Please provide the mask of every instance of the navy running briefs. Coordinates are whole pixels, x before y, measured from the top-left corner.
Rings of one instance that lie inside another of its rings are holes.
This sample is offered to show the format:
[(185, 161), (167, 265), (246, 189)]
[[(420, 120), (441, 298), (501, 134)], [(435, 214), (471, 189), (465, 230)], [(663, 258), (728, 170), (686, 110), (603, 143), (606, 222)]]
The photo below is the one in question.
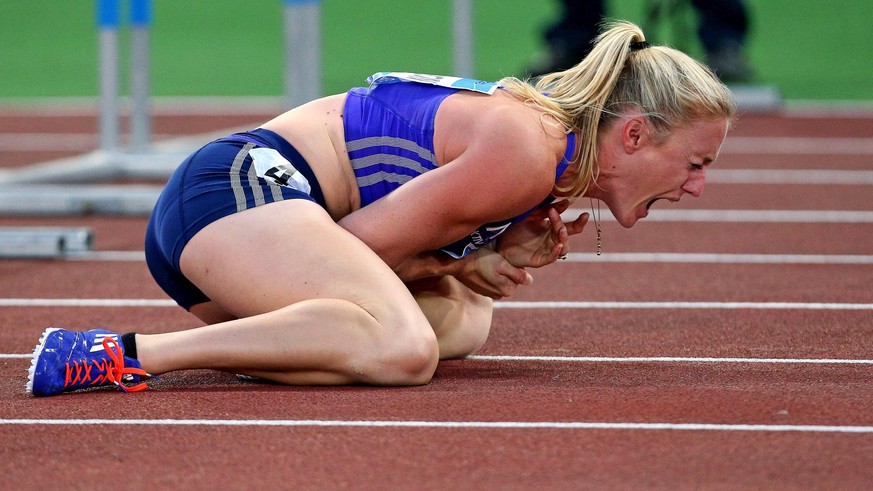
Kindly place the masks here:
[(323, 194), (312, 170), (300, 154), (289, 142), (270, 130), (256, 129), (249, 132), (238, 133), (213, 141), (191, 154), (173, 173), (155, 205), (146, 229), (145, 250), (147, 265), (156, 282), (170, 297), (188, 311), (194, 305), (208, 301), (208, 297), (183, 276), (179, 266), (179, 260), (184, 247), (195, 234), (214, 221), (244, 210), (287, 199), (307, 199), (325, 207)]

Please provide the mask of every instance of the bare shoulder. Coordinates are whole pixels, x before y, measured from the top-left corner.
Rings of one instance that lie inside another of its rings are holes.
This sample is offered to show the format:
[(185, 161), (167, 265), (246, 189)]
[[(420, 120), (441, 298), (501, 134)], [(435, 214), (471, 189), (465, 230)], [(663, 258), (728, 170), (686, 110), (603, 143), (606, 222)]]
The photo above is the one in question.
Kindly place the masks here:
[(471, 95), (447, 100), (447, 110), (438, 116), (435, 139), (438, 157), (442, 157), (444, 162), (458, 162), (483, 168), (523, 188), (530, 188), (531, 194), (547, 194), (554, 184), (555, 170), (566, 146), (566, 135), (536, 108), (501, 92), (491, 96)]

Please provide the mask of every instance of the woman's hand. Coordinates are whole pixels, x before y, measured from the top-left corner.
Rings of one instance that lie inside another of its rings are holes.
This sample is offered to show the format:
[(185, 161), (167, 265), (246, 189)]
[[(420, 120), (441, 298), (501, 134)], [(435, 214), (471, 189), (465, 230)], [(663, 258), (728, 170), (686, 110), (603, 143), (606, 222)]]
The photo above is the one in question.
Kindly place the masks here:
[(483, 247), (462, 258), (463, 268), (454, 276), (466, 286), (476, 293), (495, 299), (499, 299), (511, 295), (519, 285), (530, 285), (534, 279), (524, 269), (513, 266), (502, 256), (489, 247)]
[(572, 222), (564, 223), (559, 215), (569, 207), (569, 201), (564, 200), (559, 202), (541, 207), (533, 212), (522, 221), (511, 226), (498, 240), (497, 252), (505, 258), (512, 266), (538, 268), (555, 262), (560, 257), (569, 252), (569, 237), (580, 233), (587, 222), (589, 214), (585, 212)]

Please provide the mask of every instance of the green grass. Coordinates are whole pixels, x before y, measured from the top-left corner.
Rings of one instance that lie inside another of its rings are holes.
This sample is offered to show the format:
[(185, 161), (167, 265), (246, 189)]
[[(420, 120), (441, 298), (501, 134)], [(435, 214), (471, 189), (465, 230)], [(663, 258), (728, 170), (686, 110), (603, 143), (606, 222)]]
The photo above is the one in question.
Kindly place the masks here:
[[(156, 0), (152, 33), (152, 93), (156, 95), (280, 95), (282, 91), (282, 9), (280, 0)], [(748, 51), (760, 83), (778, 86), (787, 99), (816, 99), (873, 100), (873, 64), (870, 56), (873, 39), (868, 23), (873, 13), (869, 0), (834, 0), (827, 2), (799, 2), (787, 0), (749, 0), (753, 23)], [(445, 0), (325, 0), (322, 13), (323, 61), (325, 92), (337, 92), (361, 83), (366, 76), (379, 69), (451, 73), (451, 1)], [(1, 98), (91, 96), (97, 95), (97, 41), (93, 0), (8, 0), (0, 3), (0, 94)], [(492, 80), (508, 74), (518, 75), (542, 47), (541, 30), (557, 13), (557, 0), (474, 0), (476, 33), (475, 46), (476, 77)], [(611, 0), (609, 15), (642, 23), (643, 0)], [(695, 39), (675, 39), (669, 26), (648, 34), (652, 41), (670, 43), (700, 55)], [(122, 29), (121, 62), (126, 71), (128, 55), (128, 33)], [(693, 24), (692, 14), (683, 20)]]

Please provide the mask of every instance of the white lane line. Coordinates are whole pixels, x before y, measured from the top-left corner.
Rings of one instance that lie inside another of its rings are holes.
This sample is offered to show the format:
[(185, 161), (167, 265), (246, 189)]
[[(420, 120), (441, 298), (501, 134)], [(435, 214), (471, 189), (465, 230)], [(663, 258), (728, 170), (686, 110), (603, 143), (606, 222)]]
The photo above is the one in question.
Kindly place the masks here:
[[(569, 253), (566, 262), (576, 262), (641, 263), (703, 263), (728, 264), (873, 264), (873, 255), (834, 255), (812, 254), (728, 254), (706, 253), (616, 253), (608, 252), (600, 256), (590, 253)], [(56, 257), (72, 261), (140, 262), (145, 260), (144, 251), (87, 251), (65, 254)]]
[[(821, 210), (720, 210), (710, 209), (680, 210), (662, 209), (654, 208), (644, 222), (703, 222), (722, 223), (726, 222), (737, 223), (873, 223), (873, 211)], [(584, 212), (590, 212), (586, 209), (570, 209), (561, 214), (564, 220), (573, 220)], [(603, 209), (603, 221), (615, 221), (614, 217), (608, 210)]]
[[(494, 303), (494, 309), (670, 309), (732, 309), (821, 310), (873, 310), (873, 303), (813, 303), (791, 302), (686, 302), (664, 301), (628, 302), (616, 301), (498, 301)], [(115, 307), (119, 308), (134, 307), (176, 307), (176, 302), (168, 299), (82, 299), (60, 298), (53, 299), (41, 298), (0, 298), (0, 307)]]
[(599, 256), (593, 253), (568, 253), (566, 262), (576, 262), (595, 263), (599, 262), (622, 263), (700, 263), (723, 264), (864, 264), (873, 264), (873, 255), (824, 255), (778, 254), (719, 254), (697, 253), (611, 253), (607, 252)]
[(796, 155), (864, 155), (873, 154), (873, 138), (808, 137), (735, 137), (729, 136), (724, 143), (722, 151), (725, 154), (773, 154)]
[(747, 358), (725, 357), (602, 357), (580, 356), (522, 356), (500, 355), (471, 355), (465, 359), (488, 361), (524, 361), (578, 363), (706, 363), (769, 364), (837, 364), (860, 365), (873, 365), (873, 360), (861, 359), (816, 359), (794, 358)]
[(494, 303), (494, 309), (556, 309), (560, 308), (571, 309), (729, 309), (727, 310), (738, 309), (813, 310), (873, 310), (873, 303), (812, 303), (778, 302), (622, 302), (564, 301), (499, 301)]
[[(496, 301), (493, 308), (522, 309), (586, 308), (595, 309), (790, 309), (813, 310), (873, 310), (873, 304), (865, 303), (805, 303), (783, 302), (657, 302), (576, 301)], [(41, 299), (19, 298), (0, 298), (0, 307), (176, 307), (175, 301), (167, 299)]]
[(712, 169), (707, 171), (707, 181), (711, 183), (738, 184), (799, 184), (822, 185), (868, 185), (873, 184), (873, 171), (859, 170), (804, 170), (782, 169)]
[(63, 298), (51, 299), (29, 298), (0, 298), (0, 307), (176, 307), (177, 305), (173, 300), (165, 299), (77, 299)]
[[(750, 358), (728, 357), (630, 357), (580, 356), (532, 356), (510, 355), (470, 355), (465, 360), (480, 361), (510, 361), (533, 362), (582, 363), (668, 363), (717, 364), (724, 363), (747, 364), (802, 364), (825, 365), (829, 364), (840, 365), (873, 365), (873, 360), (861, 359), (821, 359), (799, 358)], [(31, 359), (33, 354), (0, 354), (0, 359)]]
[(601, 430), (652, 430), (776, 432), (851, 433), (873, 433), (873, 426), (823, 425), (778, 425), (754, 424), (664, 423), (600, 422), (555, 422), (493, 421), (427, 421), (377, 420), (222, 420), (200, 419), (0, 419), (0, 425), (69, 425), (88, 426), (95, 425), (180, 426), (289, 427), (361, 427), (479, 429), (578, 429)]

